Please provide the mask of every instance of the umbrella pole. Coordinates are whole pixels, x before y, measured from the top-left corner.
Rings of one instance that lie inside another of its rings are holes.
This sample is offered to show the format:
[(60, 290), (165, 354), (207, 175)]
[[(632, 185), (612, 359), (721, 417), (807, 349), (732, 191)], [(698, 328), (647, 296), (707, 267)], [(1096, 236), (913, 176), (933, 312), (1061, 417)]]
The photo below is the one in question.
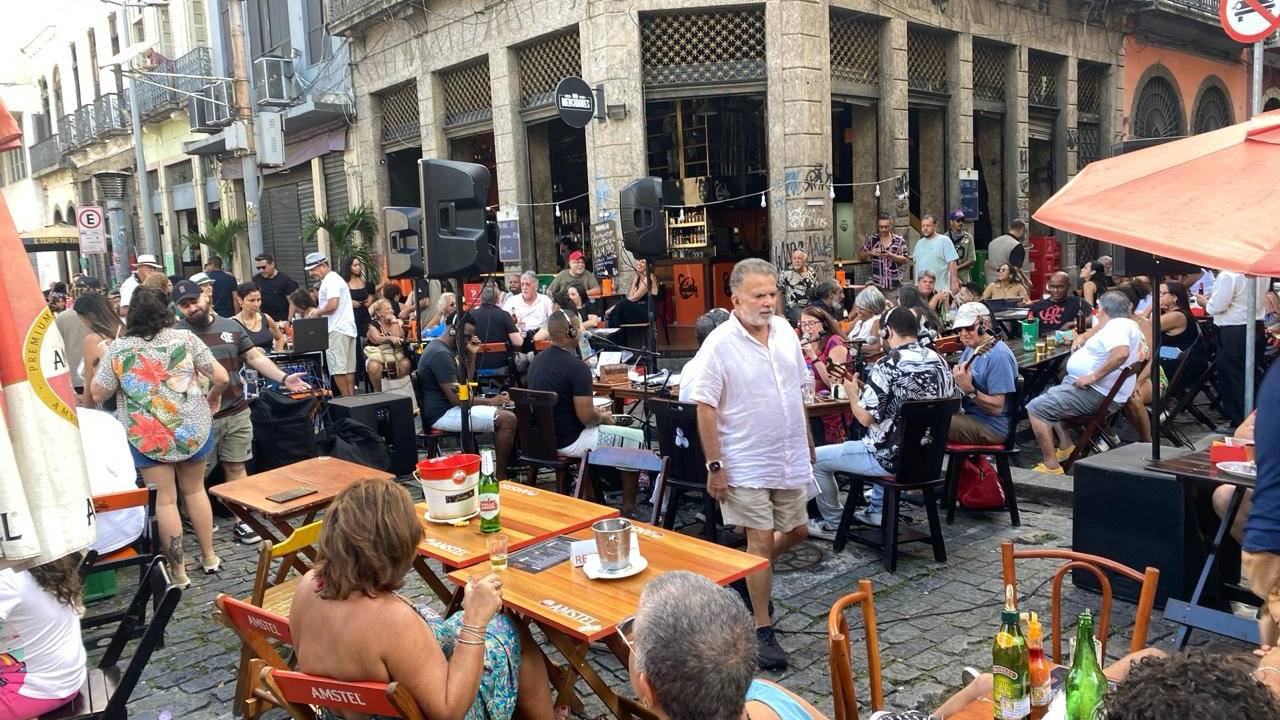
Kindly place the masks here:
[(1258, 277), (1250, 276), (1246, 278), (1248, 284), (1247, 313), (1246, 323), (1244, 383), (1244, 417), (1247, 418), (1254, 408), (1256, 344), (1257, 287)]
[(1160, 461), (1161, 419), (1160, 359), (1161, 337), (1161, 309), (1159, 301), (1160, 295), (1159, 287), (1162, 282), (1162, 275), (1158, 256), (1153, 255), (1153, 270), (1151, 279), (1152, 291), (1151, 322), (1152, 333), (1150, 379), (1152, 385), (1151, 398), (1151, 460)]

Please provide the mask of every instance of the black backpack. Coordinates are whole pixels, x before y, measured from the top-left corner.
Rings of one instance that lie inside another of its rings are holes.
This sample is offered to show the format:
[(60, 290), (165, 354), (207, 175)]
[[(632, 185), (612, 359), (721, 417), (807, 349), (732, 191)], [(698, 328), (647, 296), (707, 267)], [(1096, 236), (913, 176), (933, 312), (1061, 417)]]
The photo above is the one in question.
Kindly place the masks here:
[(292, 399), (289, 395), (276, 392), (264, 392), (251, 404), (251, 416), (254, 427), (254, 437), (253, 448), (256, 472), (261, 472), (319, 456), (321, 452), (312, 415), (319, 398)]
[(391, 466), (390, 454), (382, 437), (372, 429), (365, 425), (349, 418), (329, 422), (326, 435), (319, 441), (324, 454), (333, 457), (368, 467), (389, 471)]

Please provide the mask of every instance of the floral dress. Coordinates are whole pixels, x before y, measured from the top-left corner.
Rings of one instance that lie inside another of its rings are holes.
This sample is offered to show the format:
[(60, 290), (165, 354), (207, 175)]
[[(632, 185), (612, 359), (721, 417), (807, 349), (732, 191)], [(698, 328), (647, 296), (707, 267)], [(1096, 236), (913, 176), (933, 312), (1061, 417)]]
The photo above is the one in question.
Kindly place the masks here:
[(112, 341), (92, 382), (117, 393), (117, 417), (125, 427), (130, 445), (144, 456), (159, 463), (177, 463), (191, 458), (203, 447), (210, 435), (211, 415), (199, 375), (213, 375), (215, 360), (208, 347), (191, 332), (166, 327), (149, 340), (131, 335)]

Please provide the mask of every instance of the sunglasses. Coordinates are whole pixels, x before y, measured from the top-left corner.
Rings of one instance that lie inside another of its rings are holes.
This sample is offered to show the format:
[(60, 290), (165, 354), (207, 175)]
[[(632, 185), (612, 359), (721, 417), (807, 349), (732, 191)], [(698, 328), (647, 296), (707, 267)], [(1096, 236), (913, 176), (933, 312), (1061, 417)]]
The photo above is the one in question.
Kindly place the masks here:
[(627, 648), (629, 654), (634, 653), (634, 629), (635, 617), (633, 616), (624, 620), (617, 626), (616, 631), (617, 634)]
[(261, 265), (257, 265), (255, 266), (257, 270), (265, 270), (267, 266), (265, 264)]

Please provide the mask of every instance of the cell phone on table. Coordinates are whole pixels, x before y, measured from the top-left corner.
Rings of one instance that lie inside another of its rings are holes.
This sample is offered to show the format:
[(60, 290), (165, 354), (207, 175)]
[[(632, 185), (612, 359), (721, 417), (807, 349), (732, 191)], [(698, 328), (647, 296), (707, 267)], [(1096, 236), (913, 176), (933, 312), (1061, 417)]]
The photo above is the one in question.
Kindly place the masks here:
[(277, 503), (286, 503), (296, 499), (310, 495), (317, 492), (316, 488), (306, 487), (297, 487), (267, 496), (267, 499)]

